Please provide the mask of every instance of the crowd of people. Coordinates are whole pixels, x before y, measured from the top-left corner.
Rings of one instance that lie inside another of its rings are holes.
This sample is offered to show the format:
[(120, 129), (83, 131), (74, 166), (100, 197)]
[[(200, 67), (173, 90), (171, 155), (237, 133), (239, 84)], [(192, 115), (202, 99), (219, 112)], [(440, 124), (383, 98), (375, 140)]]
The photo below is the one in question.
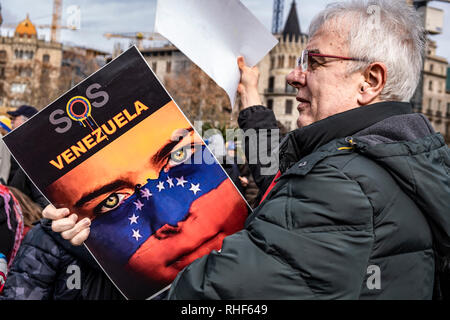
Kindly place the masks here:
[[(450, 151), (441, 134), (435, 132), (425, 115), (412, 112), (410, 101), (418, 84), (423, 63), (425, 35), (418, 12), (403, 1), (371, 0), (353, 0), (329, 5), (312, 20), (306, 49), (300, 53), (299, 65), (287, 76), (287, 83), (296, 89), (299, 115), (298, 128), (284, 136), (278, 148), (279, 171), (272, 175), (263, 174), (263, 164), (257, 161), (240, 167), (231, 161), (224, 161), (224, 168), (237, 187), (255, 209), (246, 221), (244, 229), (224, 239), (221, 250), (211, 252), (196, 260), (177, 275), (168, 293), (158, 298), (182, 299), (445, 299), (450, 297)], [(46, 204), (22, 175), (14, 186), (26, 193), (23, 197), (14, 194), (21, 191), (8, 187), (18, 173), (2, 174), (2, 178), (8, 176), (7, 186), (0, 188), (2, 196), (0, 265), (7, 277), (2, 299), (122, 299), (121, 294), (100, 269), (83, 245), (90, 233), (89, 224), (79, 221), (76, 212)], [(238, 57), (241, 79), (238, 89), (243, 106), (238, 119), (240, 128), (258, 135), (279, 127), (273, 111), (263, 106), (258, 92), (259, 70), (246, 65), (244, 58)], [(75, 265), (81, 270), (82, 280), (69, 289), (70, 275), (69, 268)], [(236, 143), (230, 140), (225, 147), (225, 158), (236, 158)], [(13, 124), (29, 114), (30, 107), (22, 107), (13, 114)], [(245, 148), (245, 158), (250, 159), (249, 148)], [(43, 219), (39, 220), (40, 209), (44, 207)], [(35, 226), (22, 238), (33, 222)], [(381, 15), (374, 20), (372, 14)]]

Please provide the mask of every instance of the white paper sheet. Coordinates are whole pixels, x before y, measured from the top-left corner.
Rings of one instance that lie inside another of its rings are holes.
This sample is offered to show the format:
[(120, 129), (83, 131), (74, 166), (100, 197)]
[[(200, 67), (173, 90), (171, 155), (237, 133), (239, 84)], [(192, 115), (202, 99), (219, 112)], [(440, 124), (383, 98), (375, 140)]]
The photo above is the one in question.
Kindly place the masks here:
[(249, 66), (253, 67), (277, 44), (277, 40), (239, 0), (158, 0), (156, 13), (155, 30), (166, 38), (207, 74), (221, 87), (227, 92), (233, 107), (240, 78), (240, 73), (237, 64), (237, 57), (242, 55)]

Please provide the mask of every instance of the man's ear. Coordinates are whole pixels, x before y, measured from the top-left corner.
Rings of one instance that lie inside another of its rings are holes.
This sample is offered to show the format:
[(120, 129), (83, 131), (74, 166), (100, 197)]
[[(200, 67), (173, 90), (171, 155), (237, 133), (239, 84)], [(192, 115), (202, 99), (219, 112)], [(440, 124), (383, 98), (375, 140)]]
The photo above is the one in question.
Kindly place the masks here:
[(384, 88), (386, 84), (387, 78), (387, 69), (386, 65), (380, 62), (375, 62), (370, 65), (364, 72), (364, 81), (360, 84), (359, 88), (358, 97), (358, 103), (362, 106), (381, 101), (380, 97), (381, 93)]

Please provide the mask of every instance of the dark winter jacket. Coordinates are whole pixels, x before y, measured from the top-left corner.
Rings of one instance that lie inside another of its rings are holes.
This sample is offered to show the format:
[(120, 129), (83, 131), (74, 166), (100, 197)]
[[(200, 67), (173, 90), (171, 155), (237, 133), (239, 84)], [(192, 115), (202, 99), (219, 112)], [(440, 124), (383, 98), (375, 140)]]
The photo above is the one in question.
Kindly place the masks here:
[[(442, 136), (435, 133), (424, 116), (412, 113), (410, 105), (405, 103), (386, 102), (363, 107), (336, 115), (290, 133), (279, 149), (282, 176), (267, 197), (248, 219), (244, 230), (225, 239), (221, 252), (214, 252), (194, 262), (180, 273), (172, 285), (169, 298), (176, 299), (432, 299), (435, 274), (435, 254), (450, 255), (450, 154)], [(240, 123), (251, 123), (246, 116), (253, 115), (253, 119), (263, 119), (268, 110), (256, 106), (243, 112)], [(258, 180), (267, 185), (269, 177)], [(257, 128), (265, 125), (255, 122)]]
[(120, 293), (102, 271), (84, 246), (75, 247), (52, 231), (50, 221), (43, 219), (29, 231), (24, 240), (8, 275), (3, 294), (0, 299), (13, 300), (109, 300), (123, 299)]
[(22, 191), (26, 195), (33, 201), (39, 205), (44, 209), (49, 203), (47, 200), (33, 183), (21, 168), (19, 167), (15, 172), (10, 181), (8, 185), (14, 187)]

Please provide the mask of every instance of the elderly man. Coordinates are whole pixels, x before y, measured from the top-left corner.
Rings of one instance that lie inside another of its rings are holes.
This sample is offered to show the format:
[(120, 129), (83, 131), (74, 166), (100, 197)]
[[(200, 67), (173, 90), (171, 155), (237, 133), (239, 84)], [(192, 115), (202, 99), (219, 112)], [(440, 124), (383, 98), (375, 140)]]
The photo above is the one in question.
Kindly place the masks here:
[[(417, 86), (423, 59), (424, 38), (418, 14), (403, 1), (363, 0), (330, 5), (313, 20), (310, 29), (310, 39), (297, 67), (287, 78), (288, 83), (298, 90), (299, 129), (290, 133), (280, 146), (280, 170), (276, 178), (262, 176), (259, 165), (251, 166), (260, 187), (267, 190), (261, 204), (247, 220), (245, 229), (225, 239), (222, 249), (197, 260), (182, 271), (172, 285), (169, 295), (171, 299), (432, 299), (435, 285), (435, 264), (450, 253), (450, 155), (442, 136), (436, 133), (423, 115), (412, 113), (410, 100)], [(239, 89), (245, 109), (240, 113), (239, 122), (242, 129), (277, 128), (273, 112), (261, 106), (257, 89), (258, 71), (245, 66), (240, 58), (242, 77)], [(54, 219), (53, 228), (75, 244), (83, 243), (90, 231), (75, 222), (67, 210), (48, 207), (44, 214)]]

